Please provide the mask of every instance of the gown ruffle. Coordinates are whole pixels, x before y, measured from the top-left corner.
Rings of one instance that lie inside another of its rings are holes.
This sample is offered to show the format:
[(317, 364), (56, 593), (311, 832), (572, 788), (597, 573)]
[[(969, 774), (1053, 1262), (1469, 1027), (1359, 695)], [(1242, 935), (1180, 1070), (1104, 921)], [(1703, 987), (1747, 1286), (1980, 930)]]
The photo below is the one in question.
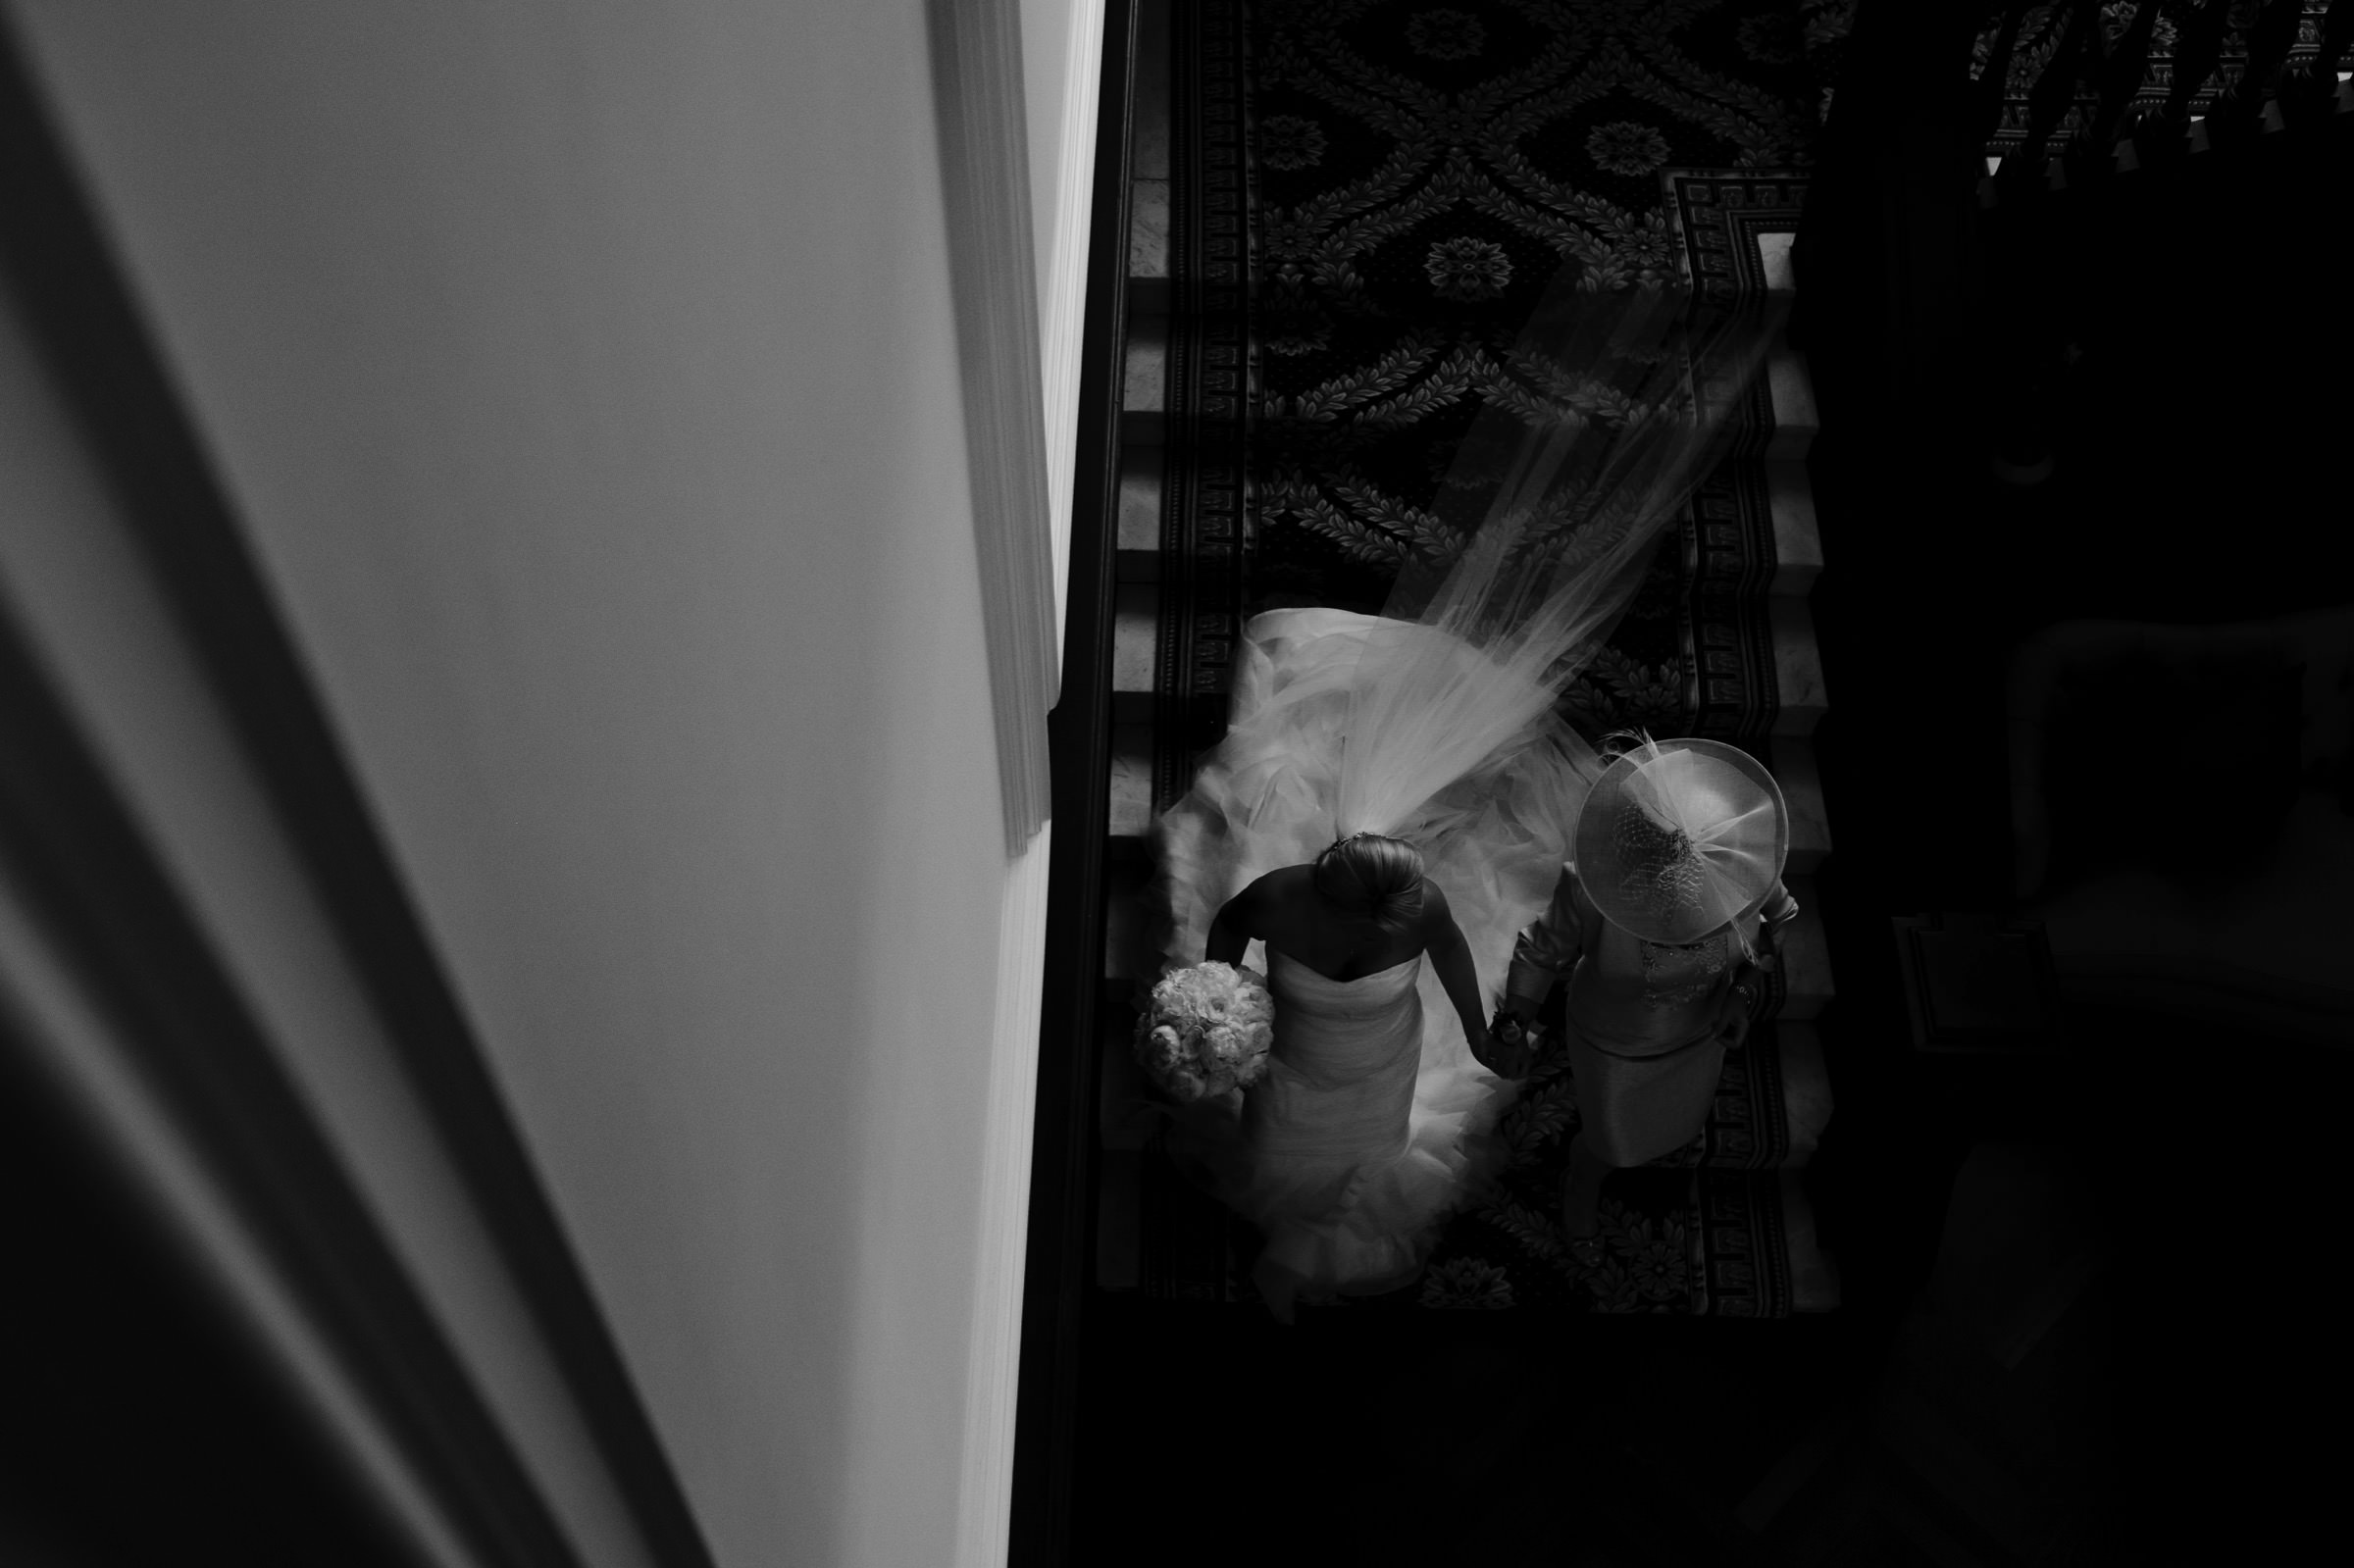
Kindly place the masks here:
[[(1474, 1195), (1503, 1157), (1493, 1133), (1517, 1088), (1476, 1063), (1437, 976), (1421, 958), (1345, 984), (1254, 943), (1245, 960), (1267, 974), (1276, 1001), (1274, 1060), (1263, 1084), (1176, 1113), (1168, 1145), (1181, 1170), (1266, 1235), (1257, 1283), (1271, 1298), (1381, 1292), (1411, 1283), (1447, 1217)], [(1326, 609), (1274, 611), (1250, 623), (1239, 662), (1228, 736), (1203, 763), (1192, 791), (1157, 823), (1168, 966), (1200, 963), (1216, 909), (1260, 874), (1308, 861), (1336, 836), (1336, 788), (1353, 686), (1364, 681), (1366, 649), (1445, 635), (1423, 627)], [(1485, 1009), (1501, 996), (1516, 935), (1546, 907), (1592, 773), (1581, 743), (1548, 712), (1505, 745), (1490, 747), (1393, 833), (1417, 846), (1468, 942)]]

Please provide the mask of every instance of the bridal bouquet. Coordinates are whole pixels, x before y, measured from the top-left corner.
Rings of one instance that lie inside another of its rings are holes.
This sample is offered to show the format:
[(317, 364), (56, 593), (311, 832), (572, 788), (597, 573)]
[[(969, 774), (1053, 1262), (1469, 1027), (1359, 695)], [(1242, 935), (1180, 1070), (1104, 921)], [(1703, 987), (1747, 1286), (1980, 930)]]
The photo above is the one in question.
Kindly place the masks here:
[(1253, 970), (1208, 961), (1169, 973), (1153, 987), (1149, 1007), (1139, 1021), (1135, 1042), (1136, 1060), (1149, 1079), (1180, 1102), (1189, 1103), (1255, 1084), (1264, 1076), (1272, 1037), (1273, 1002), (1262, 978)]

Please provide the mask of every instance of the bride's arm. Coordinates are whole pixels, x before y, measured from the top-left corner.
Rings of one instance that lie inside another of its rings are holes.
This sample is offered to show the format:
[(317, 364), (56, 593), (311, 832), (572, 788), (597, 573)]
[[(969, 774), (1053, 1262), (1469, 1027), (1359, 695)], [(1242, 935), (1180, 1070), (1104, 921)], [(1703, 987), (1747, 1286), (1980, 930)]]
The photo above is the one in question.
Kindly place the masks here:
[(1240, 966), (1253, 938), (1263, 935), (1260, 928), (1265, 900), (1265, 878), (1254, 881), (1223, 905), (1211, 924), (1206, 940), (1205, 961)]
[(1561, 974), (1573, 967), (1581, 953), (1580, 924), (1575, 907), (1575, 878), (1573, 870), (1564, 866), (1547, 909), (1534, 924), (1520, 933), (1508, 976), (1504, 1007), (1524, 1026), (1532, 1021)]
[(1467, 943), (1443, 894), (1434, 884), (1424, 881), (1422, 930), (1432, 966), (1461, 1022), (1465, 1038), (1477, 1056), (1486, 1049), (1487, 1035), (1475, 972)]

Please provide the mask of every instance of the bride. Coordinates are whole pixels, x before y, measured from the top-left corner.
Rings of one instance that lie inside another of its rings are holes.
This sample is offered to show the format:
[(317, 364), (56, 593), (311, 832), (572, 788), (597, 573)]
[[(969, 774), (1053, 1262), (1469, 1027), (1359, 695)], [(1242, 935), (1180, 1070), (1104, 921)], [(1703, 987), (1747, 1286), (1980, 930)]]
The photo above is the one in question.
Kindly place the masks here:
[(1771, 330), (1755, 306), (1700, 317), (1676, 289), (1599, 294), (1560, 286), (1504, 362), (1524, 378), (1516, 392), (1492, 390), (1458, 468), (1503, 475), (1484, 516), (1428, 569), (1410, 561), (1382, 618), (1323, 609), (1270, 611), (1250, 622), (1237, 663), (1228, 733), (1155, 829), (1171, 968), (1207, 960), (1240, 964), (1259, 945), (1276, 1011), (1269, 1071), (1258, 1085), (1177, 1111), (1167, 1144), (1180, 1169), (1257, 1227), (1265, 1239), (1253, 1278), (1275, 1317), (1290, 1323), (1294, 1300), (1383, 1292), (1411, 1284), (1444, 1224), (1502, 1163), (1495, 1128), (1529, 1062), (1484, 1027), (1487, 999), (1502, 996), (1517, 935), (1547, 906), (1601, 759), (1557, 714), (1555, 703), (1627, 606), (1663, 531), (1724, 449)]
[(1291, 1299), (1304, 1288), (1344, 1285), (1354, 1293), (1377, 1292), (1408, 1284), (1420, 1268), (1420, 1235), (1408, 1216), (1439, 1217), (1470, 1161), (1450, 1119), (1412, 1117), (1423, 1058), (1423, 1008), (1416, 985), (1426, 958), (1475, 1053), (1512, 1078), (1526, 1068), (1491, 1057), (1468, 943), (1416, 849), (1397, 838), (1361, 833), (1332, 843), (1310, 865), (1283, 868), (1259, 878), (1224, 905), (1210, 927), (1206, 958), (1239, 966), (1252, 939), (1266, 943), (1268, 985), (1276, 1002), (1276, 1037), (1267, 1077), (1247, 1095), (1239, 1134), (1251, 1156), (1228, 1201), (1268, 1232), (1254, 1274), (1262, 1295), (1280, 1321), (1289, 1321)]

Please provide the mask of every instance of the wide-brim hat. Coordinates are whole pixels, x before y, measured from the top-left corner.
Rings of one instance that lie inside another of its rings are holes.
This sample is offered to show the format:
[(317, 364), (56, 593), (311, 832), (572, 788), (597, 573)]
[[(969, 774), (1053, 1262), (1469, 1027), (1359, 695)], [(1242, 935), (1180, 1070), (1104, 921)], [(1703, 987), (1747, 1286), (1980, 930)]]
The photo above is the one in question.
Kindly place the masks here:
[(1605, 918), (1647, 941), (1687, 945), (1758, 912), (1779, 883), (1788, 849), (1788, 814), (1780, 788), (1765, 766), (1731, 745), (1700, 738), (1647, 739), (1613, 761), (1597, 781), (1581, 809), (1573, 840), (1578, 879)]

